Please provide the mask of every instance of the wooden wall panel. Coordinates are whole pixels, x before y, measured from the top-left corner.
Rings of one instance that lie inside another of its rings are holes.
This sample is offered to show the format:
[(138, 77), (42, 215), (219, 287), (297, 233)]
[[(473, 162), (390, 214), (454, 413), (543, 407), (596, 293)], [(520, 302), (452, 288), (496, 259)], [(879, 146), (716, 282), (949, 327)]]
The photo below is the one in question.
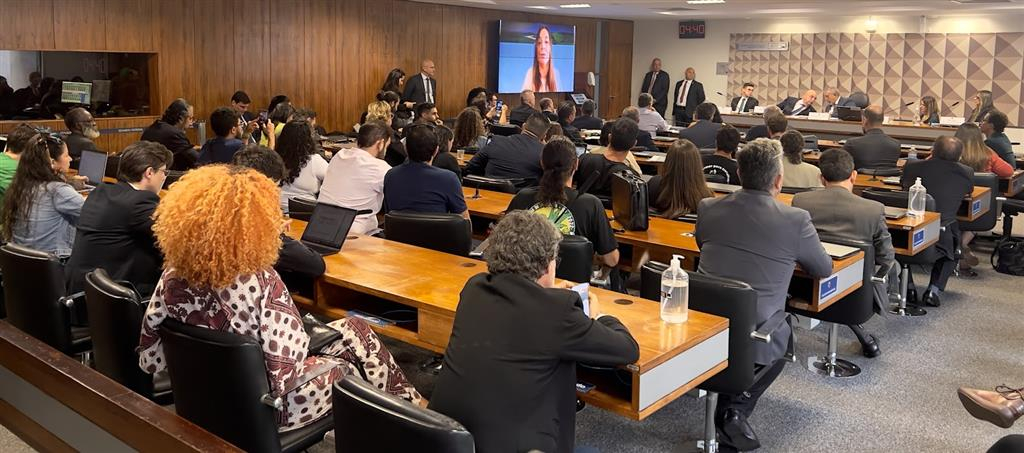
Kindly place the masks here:
[[(410, 77), (418, 72), (421, 59), (432, 58), (437, 65), (439, 109), (444, 117), (455, 116), (464, 105), (466, 92), (474, 86), (493, 86), (496, 27), (497, 20), (534, 21), (576, 25), (577, 29), (576, 72), (601, 71), (595, 66), (596, 36), (601, 20), (390, 0), (0, 0), (0, 49), (48, 50), (145, 51), (158, 52), (157, 71), (159, 82), (156, 113), (175, 98), (184, 97), (195, 105), (197, 118), (205, 118), (218, 106), (227, 105), (234, 90), (248, 91), (255, 110), (264, 109), (272, 95), (287, 94), (296, 104), (317, 109), (319, 122), (329, 129), (349, 130), (378, 91), (388, 71), (400, 66)], [(601, 79), (608, 84), (602, 92), (615, 98), (614, 108), (629, 101), (629, 65), (612, 65)], [(603, 61), (631, 61), (632, 22), (614, 21), (610, 38), (615, 39)], [(501, 97), (512, 106), (519, 104), (517, 94)]]
[(632, 47), (633, 23), (626, 21), (606, 21), (605, 36), (600, 83), (600, 105), (604, 118), (617, 116), (624, 108), (633, 103), (630, 95), (631, 65), (622, 63), (632, 61)]

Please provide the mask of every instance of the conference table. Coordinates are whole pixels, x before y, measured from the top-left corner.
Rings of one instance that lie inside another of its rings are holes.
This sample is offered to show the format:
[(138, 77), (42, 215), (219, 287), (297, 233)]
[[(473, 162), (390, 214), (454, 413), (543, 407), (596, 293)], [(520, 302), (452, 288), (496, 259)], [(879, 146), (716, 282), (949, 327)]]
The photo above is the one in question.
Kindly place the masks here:
[[(649, 258), (666, 262), (675, 254), (684, 256), (683, 267), (689, 271), (695, 271), (700, 252), (694, 236), (696, 224), (650, 216), (649, 227), (646, 231), (628, 231), (613, 219), (612, 211), (607, 211), (617, 242), (633, 246), (631, 269), (635, 271)], [(795, 271), (791, 288), (791, 305), (810, 311), (821, 311), (861, 286), (864, 261), (863, 251), (850, 256), (833, 260), (833, 274), (824, 278), (811, 278), (798, 267)], [(463, 188), (465, 200), (471, 216), (489, 219), (497, 219), (506, 211), (513, 195), (499, 192), (469, 188)], [(937, 217), (930, 218), (937, 224)]]
[[(958, 220), (970, 222), (976, 220), (986, 214), (991, 208), (991, 189), (986, 187), (978, 186), (974, 186), (972, 193), (965, 198), (958, 213)], [(901, 190), (901, 186), (892, 184), (887, 184), (884, 178), (862, 174), (858, 174), (855, 183), (855, 192), (861, 192), (865, 189), (869, 188), (891, 190)]]
[[(347, 317), (351, 309), (382, 317), (386, 312), (404, 311), (416, 314), (408, 322), (369, 324), (382, 335), (443, 354), (449, 340), (461, 291), (471, 276), (487, 271), (485, 262), (369, 236), (351, 234), (347, 237), (340, 253), (324, 257), (327, 272), (315, 282), (313, 298), (294, 295), (297, 305), (309, 311), (334, 318)], [(579, 380), (594, 384), (594, 389), (577, 395), (589, 404), (635, 420), (642, 420), (724, 369), (728, 364), (729, 323), (726, 318), (690, 310), (688, 322), (671, 325), (662, 321), (658, 302), (591, 287), (590, 291), (599, 298), (591, 307), (591, 314), (612, 314), (627, 327), (639, 344), (640, 353), (638, 362), (612, 372), (599, 372), (580, 366)], [(299, 239), (307, 223), (293, 219), (288, 235)], [(528, 334), (529, 326), (524, 326), (524, 334)]]
[[(826, 139), (840, 139), (861, 136), (863, 133), (861, 121), (844, 121), (836, 119), (826, 120), (811, 119), (806, 116), (788, 116), (788, 126), (805, 134), (817, 134)], [(905, 143), (920, 145), (930, 145), (937, 138), (944, 135), (952, 135), (956, 130), (956, 126), (940, 126), (916, 125), (912, 122), (895, 120), (884, 124), (880, 127), (887, 135)], [(748, 113), (724, 113), (720, 115), (724, 123), (730, 124), (739, 129), (746, 129), (753, 126), (764, 124), (763, 115)]]

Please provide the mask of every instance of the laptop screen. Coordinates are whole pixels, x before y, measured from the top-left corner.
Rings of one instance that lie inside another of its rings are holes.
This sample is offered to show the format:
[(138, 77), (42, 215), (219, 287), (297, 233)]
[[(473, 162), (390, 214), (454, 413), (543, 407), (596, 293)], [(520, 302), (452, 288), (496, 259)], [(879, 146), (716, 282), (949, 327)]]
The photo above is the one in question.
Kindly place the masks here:
[(322, 203), (318, 203), (315, 207), (301, 239), (306, 242), (310, 242), (340, 249), (348, 233), (357, 214), (356, 210), (331, 205)]
[(78, 171), (80, 175), (86, 176), (90, 185), (96, 186), (102, 183), (106, 171), (107, 157), (106, 152), (98, 151), (82, 150), (82, 153)]

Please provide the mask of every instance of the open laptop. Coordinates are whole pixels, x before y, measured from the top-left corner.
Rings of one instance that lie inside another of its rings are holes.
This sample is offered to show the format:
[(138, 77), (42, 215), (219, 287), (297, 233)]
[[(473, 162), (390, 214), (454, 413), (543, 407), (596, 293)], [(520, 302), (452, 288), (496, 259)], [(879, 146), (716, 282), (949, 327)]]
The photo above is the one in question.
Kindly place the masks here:
[(84, 190), (90, 191), (100, 184), (101, 184), (106, 173), (107, 161), (108, 156), (105, 152), (88, 150), (82, 150), (78, 171), (79, 175), (85, 176), (89, 179)]
[(324, 256), (338, 253), (341, 248), (359, 211), (351, 209), (322, 203), (317, 203), (300, 241), (308, 247)]
[(904, 218), (907, 214), (907, 209), (895, 207), (887, 206), (884, 209), (884, 217), (889, 220), (898, 220)]

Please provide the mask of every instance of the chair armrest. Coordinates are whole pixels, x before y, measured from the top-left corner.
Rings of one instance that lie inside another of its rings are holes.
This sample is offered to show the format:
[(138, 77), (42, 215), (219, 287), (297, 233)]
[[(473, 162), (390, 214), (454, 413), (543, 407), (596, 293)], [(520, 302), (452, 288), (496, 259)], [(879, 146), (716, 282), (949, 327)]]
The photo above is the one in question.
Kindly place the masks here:
[(772, 333), (780, 327), (788, 318), (789, 314), (784, 311), (779, 311), (759, 326), (755, 331), (750, 334), (751, 339), (765, 343), (770, 343)]
[(894, 262), (887, 266), (879, 266), (871, 278), (871, 281), (875, 283), (879, 283), (888, 284), (888, 276), (892, 269), (896, 263)]
[(59, 299), (59, 302), (63, 305), (69, 308), (73, 307), (75, 303), (76, 299), (82, 299), (85, 295), (84, 290), (76, 293), (64, 296)]
[(948, 227), (959, 221), (956, 219), (949, 219), (947, 220), (942, 220), (940, 223), (940, 230), (944, 231), (948, 229)]
[(274, 396), (268, 393), (261, 396), (260, 401), (263, 404), (271, 407), (277, 410), (283, 410), (284, 402), (283, 397), (279, 396)]

